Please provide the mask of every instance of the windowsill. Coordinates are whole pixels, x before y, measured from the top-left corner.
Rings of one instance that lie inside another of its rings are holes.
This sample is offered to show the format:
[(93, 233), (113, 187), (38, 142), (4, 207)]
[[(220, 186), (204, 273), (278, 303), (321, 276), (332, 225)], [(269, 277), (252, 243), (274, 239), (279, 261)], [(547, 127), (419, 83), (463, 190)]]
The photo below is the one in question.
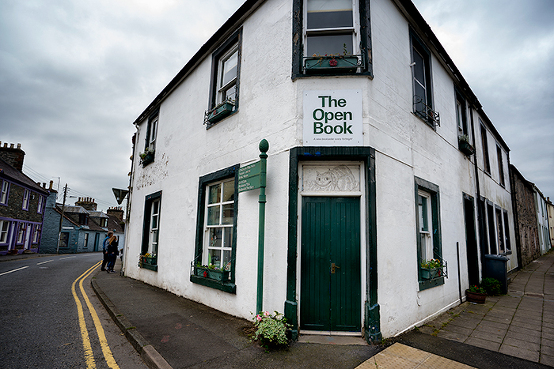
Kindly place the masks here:
[(141, 267), (139, 268), (150, 270), (157, 272), (158, 270), (158, 266), (156, 265), (144, 264), (138, 267)]
[(436, 124), (432, 121), (428, 121), (430, 120), (426, 119), (416, 112), (412, 111), (412, 114), (427, 125), (432, 129), (435, 131), (436, 131), (436, 128), (437, 124)]
[(292, 79), (293, 81), (300, 78), (329, 77), (345, 76), (352, 77), (365, 77), (373, 80), (374, 77), (372, 73), (367, 71), (361, 72), (352, 72), (330, 73), (331, 72), (323, 73), (318, 73), (313, 71), (308, 74), (304, 73), (297, 73), (292, 75)]
[(206, 129), (209, 129), (223, 121), (235, 115), (238, 111), (238, 106), (236, 109), (229, 113), (229, 114), (212, 121), (213, 122), (207, 121), (206, 122)]
[(199, 284), (207, 287), (220, 290), (224, 292), (233, 293), (231, 294), (236, 294), (236, 285), (231, 282), (223, 282), (208, 278), (194, 275), (190, 275), (190, 281), (193, 283)]
[(419, 291), (421, 291), (435, 287), (439, 286), (444, 284), (444, 277), (440, 277), (438, 278), (429, 280), (419, 281)]

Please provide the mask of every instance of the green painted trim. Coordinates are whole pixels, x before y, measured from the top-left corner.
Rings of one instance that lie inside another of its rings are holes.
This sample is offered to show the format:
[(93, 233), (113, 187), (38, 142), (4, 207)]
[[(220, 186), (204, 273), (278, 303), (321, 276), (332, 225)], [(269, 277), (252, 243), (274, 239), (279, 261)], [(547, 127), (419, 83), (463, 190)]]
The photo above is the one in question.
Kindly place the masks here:
[(419, 283), (419, 290), (421, 291), (438, 286), (442, 285), (446, 282), (444, 282), (444, 277), (441, 277), (436, 279), (430, 280), (423, 280), (425, 281), (420, 280)]
[(377, 233), (375, 163), (375, 150), (370, 147), (295, 147), (290, 150), (289, 165), (289, 200), (287, 270), (287, 291), (284, 309), (287, 320), (292, 326), (292, 334), (298, 336), (298, 307), (296, 283), (297, 279), (298, 227), (298, 165), (300, 161), (319, 161), (346, 160), (361, 161), (365, 162), (366, 178), (366, 202), (365, 207), (366, 215), (366, 241), (367, 259), (366, 272), (367, 278), (366, 303), (364, 326), (367, 341), (376, 342), (381, 340), (382, 336), (380, 332), (380, 309), (378, 303)]
[(190, 281), (194, 283), (199, 284), (211, 288), (234, 294), (236, 294), (236, 287), (235, 283), (231, 282), (225, 282), (225, 283), (212, 279), (201, 277), (194, 275), (190, 275)]
[[(196, 265), (197, 261), (202, 259), (203, 245), (204, 226), (206, 187), (209, 183), (234, 177), (235, 181), (234, 207), (233, 234), (233, 247), (231, 251), (231, 281), (225, 284), (234, 286), (235, 280), (235, 275), (236, 243), (238, 208), (238, 176), (235, 175), (239, 168), (239, 165), (235, 165), (200, 177), (198, 191), (197, 217), (196, 228), (195, 251), (195, 256), (192, 265)], [(218, 286), (211, 283), (204, 283), (205, 278), (200, 278), (191, 274), (191, 282), (200, 284), (227, 292), (236, 293), (236, 287), (231, 288)]]
[(158, 266), (156, 265), (143, 264), (143, 265), (139, 267), (141, 268), (151, 270), (157, 272), (158, 270)]

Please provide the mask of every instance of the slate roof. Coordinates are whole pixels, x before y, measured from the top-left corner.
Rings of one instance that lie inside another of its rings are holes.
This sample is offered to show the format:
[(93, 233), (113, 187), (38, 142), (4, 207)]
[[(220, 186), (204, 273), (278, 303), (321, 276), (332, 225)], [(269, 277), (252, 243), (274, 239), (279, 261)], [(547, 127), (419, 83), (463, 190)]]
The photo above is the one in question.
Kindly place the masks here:
[(48, 196), (48, 191), (40, 186), (36, 183), (29, 177), (23, 173), (19, 171), (9, 164), (0, 158), (0, 177), (4, 177), (21, 185)]

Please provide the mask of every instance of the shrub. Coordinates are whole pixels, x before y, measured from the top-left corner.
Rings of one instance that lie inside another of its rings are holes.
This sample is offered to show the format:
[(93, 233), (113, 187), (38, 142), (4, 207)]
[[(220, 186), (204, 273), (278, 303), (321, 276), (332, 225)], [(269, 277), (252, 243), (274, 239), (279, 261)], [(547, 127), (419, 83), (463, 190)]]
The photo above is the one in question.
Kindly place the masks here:
[(486, 290), (487, 294), (493, 296), (502, 294), (501, 286), (500, 282), (496, 279), (492, 278), (484, 278), (481, 283), (482, 287)]
[(281, 314), (275, 311), (275, 314), (271, 314), (267, 312), (261, 312), (253, 318), (255, 325), (257, 329), (254, 335), (254, 339), (259, 341), (262, 346), (268, 347), (276, 347), (288, 345), (287, 330), (290, 326), (286, 321), (285, 317)]

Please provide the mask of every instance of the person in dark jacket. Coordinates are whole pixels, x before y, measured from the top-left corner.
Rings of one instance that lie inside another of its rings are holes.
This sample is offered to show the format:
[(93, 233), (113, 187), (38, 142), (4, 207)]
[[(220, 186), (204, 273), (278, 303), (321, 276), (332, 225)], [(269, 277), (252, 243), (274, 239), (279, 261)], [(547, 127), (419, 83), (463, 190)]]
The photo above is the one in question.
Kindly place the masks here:
[(109, 273), (114, 273), (114, 267), (117, 256), (119, 254), (117, 237), (116, 239), (112, 232), (112, 235), (107, 242), (107, 246), (108, 262), (106, 267), (106, 271)]
[(110, 230), (107, 234), (106, 238), (103, 241), (103, 249), (102, 254), (103, 252), (103, 258), (101, 266), (101, 271), (105, 271), (106, 269), (106, 265), (108, 261), (108, 257), (107, 250), (108, 240), (113, 236), (113, 232), (111, 231)]

